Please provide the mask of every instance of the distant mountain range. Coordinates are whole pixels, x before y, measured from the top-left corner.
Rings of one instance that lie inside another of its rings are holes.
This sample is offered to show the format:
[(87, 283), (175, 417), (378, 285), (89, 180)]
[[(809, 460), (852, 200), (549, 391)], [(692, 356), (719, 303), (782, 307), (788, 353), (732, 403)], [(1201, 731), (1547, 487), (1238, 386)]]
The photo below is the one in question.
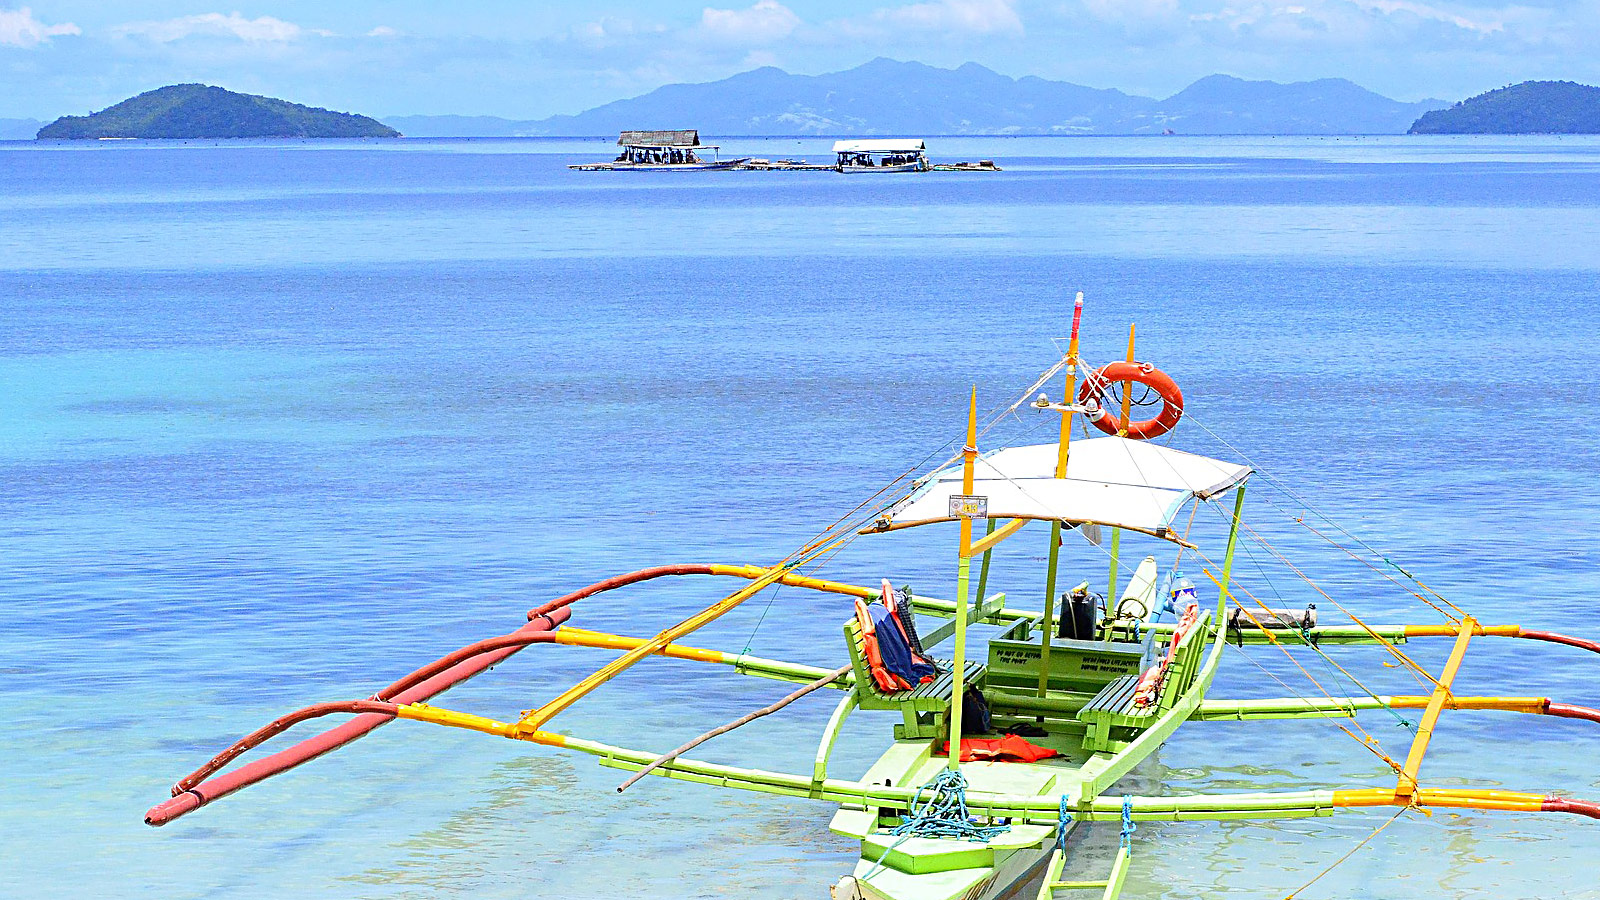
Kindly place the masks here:
[(698, 128), (703, 136), (762, 135), (1097, 134), (1158, 134), (1168, 130), (1185, 134), (1401, 134), (1424, 112), (1449, 106), (1440, 99), (1406, 103), (1389, 99), (1341, 78), (1284, 84), (1212, 75), (1163, 100), (1035, 77), (1011, 78), (971, 62), (952, 70), (880, 58), (850, 70), (814, 76), (794, 75), (766, 66), (716, 82), (668, 85), (638, 97), (614, 102), (574, 115), (519, 122), (495, 117), (403, 116), (386, 120), (408, 136), (604, 136), (635, 128)]
[(398, 132), (369, 117), (309, 107), (269, 97), (237, 93), (201, 84), (183, 84), (164, 87), (135, 96), (89, 116), (64, 116), (38, 130), (37, 139), (154, 138), (252, 138), (269, 137), (312, 138), (399, 137)]
[(0, 140), (30, 140), (34, 138), (37, 131), (44, 123), (38, 120), (29, 118), (0, 118)]
[(1409, 131), (1414, 134), (1517, 134), (1521, 133), (1572, 134), (1600, 134), (1600, 88), (1562, 81), (1530, 81), (1487, 92), (1468, 99), (1449, 108), (1426, 113), (1419, 118)]

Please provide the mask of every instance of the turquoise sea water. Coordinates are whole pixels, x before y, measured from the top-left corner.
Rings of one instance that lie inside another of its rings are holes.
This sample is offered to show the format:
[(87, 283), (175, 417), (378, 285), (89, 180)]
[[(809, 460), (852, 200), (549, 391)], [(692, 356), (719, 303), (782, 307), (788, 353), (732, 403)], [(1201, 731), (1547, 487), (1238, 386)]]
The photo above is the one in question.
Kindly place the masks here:
[[(652, 176), (567, 172), (565, 163), (606, 157), (607, 142), (537, 141), (0, 143), (0, 704), (0, 894), (9, 897), (821, 897), (857, 851), (826, 831), (828, 807), (653, 780), (617, 797), (621, 773), (536, 747), (404, 723), (156, 831), (140, 820), (177, 779), (236, 737), (303, 703), (363, 696), (441, 652), (517, 627), (531, 605), (608, 575), (662, 562), (771, 562), (958, 433), (968, 385), (989, 409), (1009, 401), (1055, 359), (1075, 290), (1087, 292), (1085, 355), (1113, 359), (1137, 321), (1140, 353), (1177, 377), (1190, 404), (1173, 446), (1251, 461), (1483, 620), (1600, 635), (1600, 432), (1593, 372), (1600, 363), (1600, 140), (1564, 138), (936, 139), (936, 158), (995, 158), (1007, 171), (872, 179), (811, 172)], [(1404, 816), (1303, 897), (1599, 897), (1600, 824), (1575, 817), (1442, 813)], [(1311, 879), (1389, 818), (1380, 811), (1282, 823), (1142, 825), (1128, 897), (1281, 897)], [(1388, 784), (1385, 764), (1326, 722), (1188, 726), (1128, 781), (1129, 792), (1294, 789)], [(1433, 782), (1600, 796), (1600, 727), (1486, 712), (1447, 714), (1423, 774)], [(692, 663), (646, 662), (556, 721), (565, 731), (661, 750), (788, 691)], [(1339, 601), (1373, 621), (1437, 623), (1437, 613), (1291, 520), (1305, 508), (1261, 478), (1251, 490), (1250, 521)], [(790, 589), (754, 601), (696, 637), (695, 644), (837, 666), (843, 602)], [(1600, 704), (1600, 658), (1557, 647), (1486, 639), (1473, 643), (1462, 690)], [(540, 702), (609, 658), (599, 652), (539, 646), (438, 701), (503, 719)], [(927, 530), (858, 540), (821, 574), (868, 584), (886, 575), (935, 595), (953, 590), (953, 535)], [(820, 698), (696, 751), (718, 760), (806, 772), (831, 700)], [(579, 604), (576, 626), (653, 634), (727, 587), (704, 579), (661, 582)], [(1302, 674), (1268, 647), (1229, 653), (1213, 697), (1316, 694)], [(1028, 530), (1007, 545), (992, 582), (1022, 608), (1039, 605), (1044, 532)], [(1243, 587), (1283, 605), (1330, 604), (1252, 545), (1238, 567)], [(882, 750), (888, 722), (858, 713), (833, 771), (856, 775)], [(1347, 665), (1374, 691), (1421, 693), (1377, 651), (1354, 650)], [(734, 155), (823, 157), (827, 141), (725, 141)], [(1050, 425), (1027, 412), (994, 431), (990, 441), (1048, 441)], [(1104, 579), (1104, 552), (1069, 541), (1066, 576)], [(1407, 733), (1381, 712), (1362, 719), (1391, 755), (1403, 755)], [(1215, 543), (1220, 516), (1205, 509), (1195, 531)], [(1448, 646), (1415, 643), (1416, 656), (1437, 667)], [(1128, 541), (1131, 562), (1168, 548)], [(1307, 665), (1331, 689), (1340, 678), (1313, 659)]]

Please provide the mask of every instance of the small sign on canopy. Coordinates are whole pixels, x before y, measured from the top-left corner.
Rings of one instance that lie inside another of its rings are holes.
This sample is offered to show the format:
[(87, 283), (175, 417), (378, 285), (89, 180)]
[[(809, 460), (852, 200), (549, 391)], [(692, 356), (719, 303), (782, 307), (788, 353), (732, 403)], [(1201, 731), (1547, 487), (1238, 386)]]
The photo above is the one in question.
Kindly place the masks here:
[(988, 518), (988, 500), (987, 496), (965, 495), (954, 495), (949, 495), (949, 517), (954, 518), (969, 518), (984, 519)]

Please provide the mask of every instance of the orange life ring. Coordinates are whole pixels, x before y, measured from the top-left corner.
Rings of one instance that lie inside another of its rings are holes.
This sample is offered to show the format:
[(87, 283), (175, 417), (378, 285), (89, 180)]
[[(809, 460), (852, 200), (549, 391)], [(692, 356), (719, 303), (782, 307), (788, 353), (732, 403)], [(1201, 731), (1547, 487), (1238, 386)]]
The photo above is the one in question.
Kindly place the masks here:
[(1165, 373), (1148, 363), (1119, 361), (1102, 366), (1087, 379), (1078, 392), (1077, 401), (1081, 406), (1092, 399), (1101, 407), (1100, 415), (1091, 422), (1106, 434), (1117, 435), (1121, 416), (1106, 407), (1104, 396), (1107, 387), (1113, 382), (1135, 382), (1155, 391), (1162, 401), (1162, 408), (1158, 415), (1151, 419), (1129, 422), (1126, 436), (1134, 439), (1147, 440), (1161, 436), (1176, 426), (1183, 413), (1183, 397), (1175, 381)]

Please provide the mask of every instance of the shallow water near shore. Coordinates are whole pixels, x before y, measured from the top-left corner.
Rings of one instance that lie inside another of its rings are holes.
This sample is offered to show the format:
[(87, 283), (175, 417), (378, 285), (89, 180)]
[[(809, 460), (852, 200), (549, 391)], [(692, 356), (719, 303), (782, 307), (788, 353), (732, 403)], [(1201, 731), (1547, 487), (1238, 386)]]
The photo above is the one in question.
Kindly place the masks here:
[[(182, 898), (683, 897), (816, 898), (856, 860), (856, 846), (827, 832), (828, 806), (652, 779), (616, 796), (623, 773), (541, 748), (405, 722), (157, 831), (139, 821), (178, 779), (242, 733), (304, 703), (362, 696), (449, 649), (518, 627), (530, 606), (612, 574), (666, 562), (772, 562), (959, 433), (968, 385), (986, 409), (1005, 405), (1057, 358), (1075, 290), (1087, 293), (1085, 356), (1119, 357), (1135, 321), (1140, 353), (1179, 380), (1190, 411), (1172, 446), (1256, 463), (1246, 518), (1335, 599), (1372, 622), (1439, 623), (1437, 612), (1294, 521), (1305, 500), (1482, 620), (1600, 636), (1599, 389), (1600, 141), (1592, 138), (1183, 138), (932, 140), (936, 160), (994, 158), (1006, 171), (887, 177), (748, 172), (655, 175), (569, 172), (565, 164), (607, 158), (608, 142), (542, 141), (0, 143), (0, 696), (10, 720), (0, 759), (0, 895)], [(1600, 824), (1573, 816), (1406, 814), (1302, 897), (1593, 897)], [(1282, 822), (1141, 825), (1128, 898), (1283, 897), (1335, 862), (1393, 814), (1381, 811)], [(1187, 725), (1127, 782), (1129, 792), (1288, 790), (1392, 784), (1386, 764), (1327, 722)], [(1447, 713), (1423, 773), (1435, 782), (1600, 797), (1600, 727), (1494, 713)], [(664, 750), (788, 691), (695, 663), (646, 662), (556, 720), (561, 730), (614, 743)], [(784, 589), (746, 604), (689, 643), (834, 666), (842, 660), (840, 599)], [(1565, 648), (1484, 638), (1471, 646), (1461, 691), (1600, 704), (1600, 658)], [(436, 702), (504, 719), (541, 702), (610, 657), (597, 651), (537, 646)], [(859, 539), (820, 573), (863, 584), (888, 576), (945, 597), (954, 589), (954, 533), (933, 529)], [(832, 700), (817, 697), (696, 751), (716, 761), (807, 772)], [(574, 625), (652, 634), (722, 595), (717, 581), (674, 578), (580, 603)], [(1320, 693), (1280, 653), (1230, 650), (1213, 697)], [(1040, 606), (1045, 531), (1033, 528), (1004, 545), (990, 583), (1020, 609)], [(1236, 571), (1243, 587), (1274, 604), (1338, 611), (1253, 543)], [(856, 776), (882, 751), (890, 722), (857, 713), (830, 770)], [(1339, 656), (1374, 692), (1425, 693), (1374, 649)], [(724, 140), (723, 155), (823, 158), (827, 140)], [(1068, 539), (1064, 579), (1104, 581), (1104, 551)], [(994, 431), (990, 442), (1048, 441), (1052, 425), (1026, 410)], [(1382, 712), (1361, 719), (1389, 755), (1404, 755), (1409, 733)], [(1127, 540), (1125, 566), (1150, 552), (1169, 565), (1168, 547)], [(1222, 516), (1204, 509), (1195, 532), (1217, 548)], [(1407, 651), (1437, 668), (1449, 642), (1415, 643)], [(1307, 668), (1331, 689), (1340, 678), (1313, 657)]]

